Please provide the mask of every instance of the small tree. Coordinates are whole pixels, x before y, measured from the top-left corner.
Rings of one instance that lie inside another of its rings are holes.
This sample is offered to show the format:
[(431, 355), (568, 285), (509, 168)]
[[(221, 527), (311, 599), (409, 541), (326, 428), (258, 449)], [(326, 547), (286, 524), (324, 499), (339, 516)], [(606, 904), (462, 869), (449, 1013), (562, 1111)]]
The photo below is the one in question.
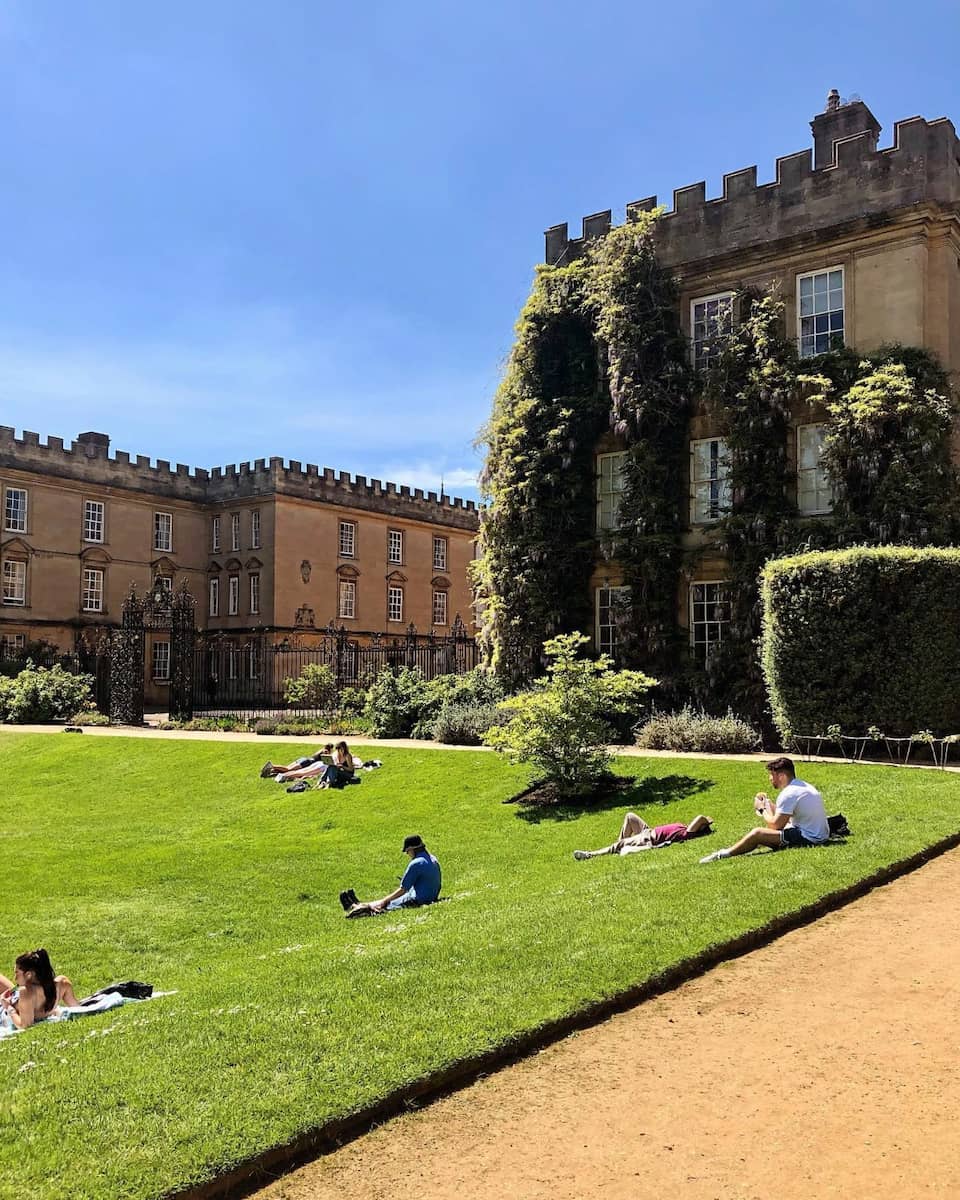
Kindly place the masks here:
[[(549, 662), (547, 676), (537, 681), (533, 689), (502, 701), (498, 709), (509, 716), (505, 724), (491, 728), (483, 736), (484, 743), (507, 754), (512, 762), (532, 764), (564, 798), (589, 790), (606, 773), (611, 759), (606, 747), (615, 734), (606, 714), (610, 708), (612, 661), (605, 654), (595, 661), (577, 657), (590, 638), (576, 632), (544, 641), (544, 653)], [(640, 682), (633, 678), (631, 690), (635, 696)], [(653, 687), (654, 681), (642, 676), (645, 688)]]
[(324, 664), (307, 664), (297, 678), (289, 677), (284, 680), (284, 698), (286, 703), (292, 706), (322, 710), (330, 709), (336, 698), (336, 680), (331, 668)]

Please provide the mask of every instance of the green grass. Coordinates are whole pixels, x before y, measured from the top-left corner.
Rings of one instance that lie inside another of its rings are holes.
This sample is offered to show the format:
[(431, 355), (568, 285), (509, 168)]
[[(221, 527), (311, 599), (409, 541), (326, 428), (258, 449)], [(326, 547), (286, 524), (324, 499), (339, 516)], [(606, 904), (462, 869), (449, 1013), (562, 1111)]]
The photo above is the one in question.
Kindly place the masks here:
[[(292, 796), (255, 774), (265, 756), (290, 756), (290, 746), (21, 735), (0, 733), (6, 885), (0, 905), (0, 969), (11, 974), (15, 954), (42, 944), (82, 994), (115, 979), (138, 978), (178, 994), (71, 1024), (38, 1027), (0, 1044), (0, 1196), (151, 1197), (205, 1178), (317, 1124), (355, 1110), (399, 1086), (648, 978), (669, 965), (837, 889), (960, 829), (960, 777), (935, 772), (820, 764), (804, 770), (851, 822), (856, 836), (846, 845), (697, 866), (698, 857), (752, 824), (751, 796), (766, 781), (760, 766), (736, 761), (621, 759), (618, 769), (637, 778), (632, 794), (588, 811), (532, 815), (502, 802), (526, 780), (491, 753), (383, 750), (384, 769), (365, 776), (360, 788)], [(344, 922), (336, 893), (351, 884), (362, 896), (390, 891), (403, 868), (402, 837), (420, 832), (442, 860), (447, 904), (366, 921)], [(628, 803), (653, 822), (688, 818), (702, 810), (718, 819), (720, 832), (709, 839), (627, 858), (574, 863), (570, 851), (611, 841)]]

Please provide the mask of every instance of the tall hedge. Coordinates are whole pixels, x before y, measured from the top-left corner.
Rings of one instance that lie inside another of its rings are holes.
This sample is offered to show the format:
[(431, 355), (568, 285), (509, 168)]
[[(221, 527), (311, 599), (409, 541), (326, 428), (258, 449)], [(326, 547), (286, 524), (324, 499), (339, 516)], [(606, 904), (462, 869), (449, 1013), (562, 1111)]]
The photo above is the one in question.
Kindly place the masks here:
[(810, 553), (770, 561), (762, 571), (761, 595), (763, 610), (762, 665), (773, 715), (781, 735), (821, 733), (834, 724), (850, 735), (863, 735), (873, 726), (893, 737), (929, 730), (940, 736), (960, 732), (960, 549), (919, 549), (893, 546)]

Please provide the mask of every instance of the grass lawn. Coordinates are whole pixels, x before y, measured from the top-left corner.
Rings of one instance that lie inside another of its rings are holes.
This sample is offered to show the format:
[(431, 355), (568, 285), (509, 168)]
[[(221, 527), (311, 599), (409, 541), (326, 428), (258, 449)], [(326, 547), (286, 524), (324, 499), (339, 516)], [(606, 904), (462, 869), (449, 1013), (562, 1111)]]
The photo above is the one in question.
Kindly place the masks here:
[[(204, 1178), (314, 1125), (351, 1112), (406, 1082), (648, 978), (673, 963), (831, 892), (960, 828), (960, 776), (868, 766), (812, 766), (801, 771), (825, 793), (829, 811), (844, 810), (856, 835), (845, 845), (698, 866), (697, 859), (753, 824), (751, 797), (767, 779), (754, 764), (702, 760), (622, 759), (617, 769), (636, 778), (632, 793), (585, 812), (531, 813), (501, 803), (527, 780), (491, 753), (383, 750), (384, 769), (343, 791), (292, 795), (256, 774), (267, 755), (279, 762), (295, 753), (290, 746), (25, 735), (0, 732), (0, 769), (7, 780), (1, 825), (7, 882), (0, 903), (0, 969), (11, 976), (15, 954), (42, 944), (83, 995), (113, 980), (136, 978), (177, 994), (70, 1024), (39, 1026), (0, 1043), (0, 1196), (94, 1198), (153, 1197)], [(402, 837), (419, 832), (442, 861), (447, 903), (364, 921), (344, 921), (336, 894), (351, 884), (362, 897), (391, 891), (403, 868)], [(611, 841), (628, 804), (654, 823), (689, 818), (701, 811), (718, 818), (719, 834), (648, 854), (575, 863), (570, 851)]]

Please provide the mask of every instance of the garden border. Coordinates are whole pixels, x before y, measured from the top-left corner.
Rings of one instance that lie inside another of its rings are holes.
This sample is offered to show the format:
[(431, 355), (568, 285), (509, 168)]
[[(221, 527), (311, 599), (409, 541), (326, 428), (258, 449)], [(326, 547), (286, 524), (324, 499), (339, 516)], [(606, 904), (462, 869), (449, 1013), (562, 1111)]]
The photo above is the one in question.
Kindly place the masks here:
[(164, 1193), (164, 1200), (242, 1200), (292, 1170), (317, 1159), (364, 1135), (377, 1125), (417, 1107), (434, 1102), (475, 1082), (478, 1078), (529, 1057), (574, 1032), (586, 1029), (700, 976), (724, 962), (740, 957), (843, 907), (904, 876), (960, 846), (960, 830), (914, 854), (880, 869), (871, 875), (737, 937), (718, 944), (677, 963), (640, 984), (591, 1003), (572, 1014), (548, 1022), (500, 1046), (459, 1061), (396, 1090), (355, 1113), (328, 1122), (253, 1157), (208, 1182)]

